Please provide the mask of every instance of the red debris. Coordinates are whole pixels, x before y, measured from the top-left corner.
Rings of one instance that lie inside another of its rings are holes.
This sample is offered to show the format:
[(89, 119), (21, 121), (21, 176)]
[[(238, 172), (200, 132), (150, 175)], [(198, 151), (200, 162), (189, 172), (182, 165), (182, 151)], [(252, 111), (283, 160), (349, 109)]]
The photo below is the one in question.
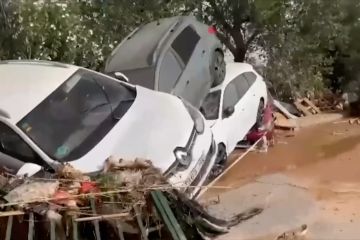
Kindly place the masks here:
[(79, 191), (82, 194), (93, 193), (98, 192), (100, 191), (97, 186), (95, 182), (92, 182), (88, 181), (86, 182), (82, 182)]

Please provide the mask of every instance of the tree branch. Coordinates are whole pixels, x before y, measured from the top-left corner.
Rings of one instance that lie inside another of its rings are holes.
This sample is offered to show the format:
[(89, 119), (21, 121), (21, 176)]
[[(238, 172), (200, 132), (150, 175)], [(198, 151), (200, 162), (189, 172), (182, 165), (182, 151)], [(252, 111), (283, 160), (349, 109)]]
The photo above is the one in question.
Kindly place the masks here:
[(220, 12), (218, 7), (215, 1), (213, 0), (208, 0), (208, 1), (214, 12), (213, 16), (216, 20), (218, 22), (222, 25), (225, 31), (230, 31), (232, 28), (230, 24), (225, 20), (224, 15)]
[(222, 33), (221, 32), (217, 32), (217, 36), (222, 43), (225, 44), (228, 49), (234, 54), (236, 53), (236, 48), (231, 42), (229, 37)]
[(255, 30), (252, 35), (248, 38), (245, 44), (246, 48), (248, 48), (248, 47), (255, 39), (260, 33), (260, 32), (259, 30)]

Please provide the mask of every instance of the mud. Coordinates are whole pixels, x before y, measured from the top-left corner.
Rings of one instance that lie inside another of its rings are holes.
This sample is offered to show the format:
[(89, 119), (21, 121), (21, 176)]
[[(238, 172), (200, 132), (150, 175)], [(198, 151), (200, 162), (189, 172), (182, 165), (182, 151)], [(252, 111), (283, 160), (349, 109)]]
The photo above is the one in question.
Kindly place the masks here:
[[(296, 239), (359, 239), (360, 233), (360, 165), (359, 161), (360, 155), (360, 125), (350, 125), (346, 122), (327, 124), (301, 130), (292, 136), (280, 132), (277, 136), (277, 144), (266, 153), (259, 153), (253, 152), (245, 157), (217, 182), (215, 186), (230, 187), (230, 189), (211, 189), (204, 197), (212, 197), (220, 194), (224, 198), (220, 201), (228, 201), (225, 205), (235, 209), (244, 204), (244, 199), (249, 198), (252, 203), (256, 202), (257, 196), (262, 196), (259, 201), (264, 199), (267, 193), (276, 198), (273, 202), (273, 206), (266, 210), (268, 214), (261, 217), (250, 227), (243, 226), (233, 234), (223, 239), (243, 239), (250, 240), (274, 239), (281, 233), (280, 229), (286, 226), (285, 222), (301, 224), (309, 224), (309, 230), (307, 234)], [(287, 182), (274, 188), (269, 182), (260, 182), (259, 179), (267, 179), (274, 174), (288, 178)], [(258, 191), (255, 196), (240, 195), (235, 192), (246, 191)], [(314, 200), (306, 202), (294, 193), (302, 193)], [(235, 151), (229, 161), (234, 161), (239, 155), (241, 151)], [(294, 192), (289, 195), (288, 193), (275, 192), (289, 188)], [(267, 226), (267, 230), (260, 233), (263, 228), (257, 226)], [(268, 212), (279, 206), (276, 213)], [(239, 233), (249, 233), (245, 236), (239, 237)], [(273, 220), (274, 215), (277, 220), (268, 222), (268, 218)], [(278, 216), (287, 216), (287, 218), (282, 220)], [(302, 216), (307, 210), (309, 215)], [(313, 208), (317, 209), (309, 212)], [(255, 185), (260, 183), (264, 185)]]
[[(217, 182), (214, 186), (229, 187), (226, 189), (214, 189), (209, 191), (205, 196), (215, 195), (241, 186), (252, 181), (259, 176), (280, 172), (302, 179), (301, 181), (310, 182), (330, 183), (335, 181), (348, 182), (360, 181), (360, 168), (358, 164), (358, 158), (360, 155), (360, 125), (350, 125), (346, 122), (331, 123), (309, 128), (302, 129), (294, 134), (279, 132), (277, 133), (275, 146), (269, 149), (268, 153), (262, 153), (252, 152), (245, 157)], [(230, 156), (229, 163), (230, 163), (240, 156), (242, 151), (237, 150)]]

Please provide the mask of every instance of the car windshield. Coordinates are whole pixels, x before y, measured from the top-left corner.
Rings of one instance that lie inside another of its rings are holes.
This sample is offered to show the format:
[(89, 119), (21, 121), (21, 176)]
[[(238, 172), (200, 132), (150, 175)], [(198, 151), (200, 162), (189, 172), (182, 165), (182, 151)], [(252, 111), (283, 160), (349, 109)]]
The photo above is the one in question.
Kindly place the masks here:
[(128, 110), (135, 99), (136, 95), (135, 89), (105, 76), (84, 69), (80, 69), (75, 73), (17, 124), (50, 158), (63, 162), (75, 160), (81, 157), (93, 148), (103, 138)]
[(221, 90), (217, 90), (208, 94), (203, 103), (201, 108), (200, 109), (204, 116), (207, 120), (214, 120), (218, 118), (220, 105)]

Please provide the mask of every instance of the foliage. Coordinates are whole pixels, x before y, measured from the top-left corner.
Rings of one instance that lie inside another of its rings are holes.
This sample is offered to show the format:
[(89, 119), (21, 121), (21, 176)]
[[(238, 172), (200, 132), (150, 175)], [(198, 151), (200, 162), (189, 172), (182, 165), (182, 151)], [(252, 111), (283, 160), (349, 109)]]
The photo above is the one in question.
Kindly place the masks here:
[(329, 85), (326, 76), (332, 73), (333, 63), (334, 59), (329, 53), (339, 44), (345, 44), (347, 40), (347, 35), (341, 23), (344, 18), (344, 12), (340, 11), (340, 0), (327, 1), (297, 0), (289, 0), (284, 4), (280, 5), (278, 19), (273, 22), (268, 23), (267, 30), (264, 34), (266, 52), (268, 57), (268, 64), (266, 70), (266, 76), (274, 85), (278, 92), (279, 96), (286, 99), (290, 99), (299, 95), (303, 96), (308, 93), (319, 95), (323, 93)]
[[(8, 19), (12, 22), (12, 27), (7, 36), (1, 35), (1, 39), (0, 58), (5, 59), (12, 58), (29, 59), (41, 59), (59, 61), (83, 66), (96, 69), (100, 69), (103, 66), (105, 58), (109, 55), (112, 49), (135, 27), (145, 21), (146, 22), (156, 17), (160, 17), (167, 16), (167, 11), (161, 11), (162, 7), (166, 9), (167, 5), (162, 6), (160, 1), (153, 0), (131, 1), (124, 0), (120, 1), (71, 1), (55, 1), (31, 0), (23, 0), (23, 1), (11, 4), (12, 12)], [(1, 50), (8, 49), (4, 52), (1, 51)]]
[(235, 61), (245, 61), (251, 52), (264, 57), (266, 65), (264, 74), (268, 80), (272, 82), (279, 96), (286, 99), (309, 92), (319, 95), (331, 86), (334, 90), (353, 81), (359, 82), (360, 71), (357, 65), (360, 60), (360, 0), (198, 0), (194, 1), (188, 0), (0, 0), (0, 59), (44, 59), (65, 62), (100, 70), (110, 52), (125, 36), (139, 24), (163, 17), (192, 13), (205, 23), (216, 26), (218, 30), (218, 36), (224, 44), (232, 53)]

